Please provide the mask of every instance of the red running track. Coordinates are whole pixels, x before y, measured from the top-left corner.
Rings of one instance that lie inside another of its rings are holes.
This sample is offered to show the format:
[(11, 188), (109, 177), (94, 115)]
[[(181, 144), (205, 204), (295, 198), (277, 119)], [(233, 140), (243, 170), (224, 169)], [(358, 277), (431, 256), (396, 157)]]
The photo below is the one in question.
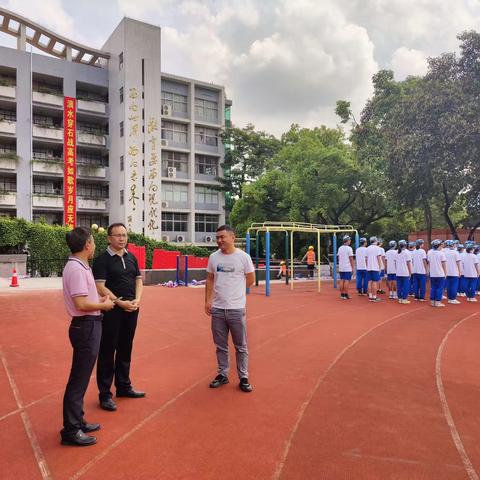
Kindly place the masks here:
[(0, 476), (1, 480), (68, 479), (341, 479), (476, 480), (480, 471), (480, 358), (477, 351), (480, 335), (480, 308), (474, 303), (435, 309), (421, 303), (401, 305), (387, 301), (377, 304), (368, 303), (364, 297), (342, 302), (328, 285), (320, 295), (304, 288), (291, 292), (282, 285), (274, 285), (270, 299), (255, 290), (249, 298), (248, 311), (251, 380), (255, 389), (251, 395), (239, 391), (234, 373), (230, 384), (217, 390), (208, 389), (208, 382), (215, 374), (215, 359), (208, 318), (203, 313), (203, 289), (146, 287), (136, 339), (132, 367), (134, 386), (147, 391), (146, 399), (118, 399), (118, 412), (106, 412), (98, 408), (96, 386), (93, 377), (85, 401), (86, 419), (103, 424), (97, 435), (98, 445), (86, 448), (64, 447), (59, 444), (62, 396), (69, 370), (71, 351), (67, 336), (68, 322), (62, 303), (61, 292), (27, 292), (0, 296), (1, 327), (0, 408)]

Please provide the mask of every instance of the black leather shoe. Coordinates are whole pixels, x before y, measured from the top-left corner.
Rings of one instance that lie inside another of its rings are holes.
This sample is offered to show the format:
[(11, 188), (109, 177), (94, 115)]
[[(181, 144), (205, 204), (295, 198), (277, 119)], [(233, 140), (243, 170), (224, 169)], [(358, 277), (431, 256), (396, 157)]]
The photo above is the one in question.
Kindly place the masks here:
[(82, 446), (87, 446), (94, 445), (97, 441), (95, 437), (86, 435), (82, 430), (78, 430), (75, 434), (65, 434), (63, 430), (61, 432), (61, 445)]
[(116, 397), (120, 397), (137, 398), (142, 398), (146, 396), (146, 393), (141, 391), (137, 391), (132, 388), (132, 389), (125, 391), (117, 391), (116, 393)]
[(246, 377), (244, 377), (240, 379), (240, 381), (239, 386), (242, 391), (247, 393), (252, 392), (253, 388)]
[(100, 401), (100, 407), (105, 410), (110, 411), (116, 411), (117, 409), (117, 407), (115, 403), (112, 399), (113, 398), (107, 398), (109, 399), (101, 400)]
[(101, 427), (100, 424), (96, 423), (90, 423), (84, 422), (81, 427), (81, 429), (84, 433), (88, 433), (100, 430)]
[(213, 380), (212, 380), (210, 384), (209, 383), (210, 388), (217, 388), (221, 386), (229, 383), (228, 377), (220, 374)]

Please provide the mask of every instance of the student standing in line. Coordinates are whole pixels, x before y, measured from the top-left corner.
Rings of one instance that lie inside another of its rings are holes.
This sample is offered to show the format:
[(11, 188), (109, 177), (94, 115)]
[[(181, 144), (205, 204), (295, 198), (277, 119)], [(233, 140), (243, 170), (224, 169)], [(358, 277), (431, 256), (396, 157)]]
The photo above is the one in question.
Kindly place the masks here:
[(447, 277), (446, 281), (448, 302), (450, 304), (460, 304), (456, 297), (457, 297), (458, 286), (461, 273), (461, 266), (462, 262), (459, 254), (455, 247), (453, 240), (447, 240), (445, 252), (446, 261)]
[(431, 286), (430, 295), (431, 305), (435, 307), (445, 307), (445, 304), (441, 303), (446, 275), (446, 258), (444, 253), (441, 248), (442, 241), (438, 239), (432, 240), (432, 247), (427, 256), (430, 273), (430, 282)]
[(338, 255), (340, 278), (340, 287), (341, 299), (349, 300), (349, 285), (352, 275), (354, 269), (353, 250), (350, 245), (351, 245), (351, 237), (347, 235), (343, 237), (343, 244), (338, 250)]
[(423, 247), (424, 243), (423, 239), (417, 239), (415, 243), (415, 249), (412, 253), (412, 266), (414, 285), (414, 295), (415, 299), (421, 302), (425, 300), (426, 289), (427, 267), (427, 254)]
[(216, 353), (218, 368), (218, 375), (210, 382), (210, 388), (217, 388), (228, 383), (229, 363), (228, 338), (230, 331), (236, 352), (237, 373), (240, 381), (239, 388), (244, 392), (251, 392), (253, 389), (249, 381), (246, 312), (246, 289), (252, 286), (255, 281), (255, 271), (250, 255), (235, 247), (235, 231), (228, 225), (221, 225), (216, 232), (216, 238), (219, 249), (210, 255), (207, 268), (207, 279), (205, 293), (205, 313), (211, 317), (211, 326), (214, 343), (216, 347)]
[(356, 266), (356, 288), (359, 295), (363, 296), (368, 294), (368, 280), (366, 262), (367, 246), (367, 239), (363, 237), (359, 241), (359, 246), (356, 250), (355, 254)]
[(301, 262), (305, 262), (305, 260), (307, 264), (308, 278), (313, 280), (314, 276), (314, 271), (316, 263), (316, 257), (315, 253), (314, 248), (313, 246), (309, 246), (307, 251), (303, 258), (302, 258)]
[(82, 227), (78, 227), (66, 233), (66, 242), (72, 254), (68, 260), (62, 274), (63, 293), (66, 310), (72, 318), (69, 330), (69, 337), (73, 350), (72, 366), (63, 401), (63, 428), (61, 432), (61, 443), (65, 445), (80, 446), (88, 446), (96, 443), (96, 438), (86, 434), (99, 430), (101, 425), (94, 423), (88, 423), (84, 417), (84, 398), (99, 351), (102, 329), (102, 311), (109, 311), (114, 307), (114, 303), (106, 296), (99, 299), (93, 275), (88, 262), (93, 258), (95, 250), (95, 243), (90, 231)]
[(479, 261), (477, 257), (474, 253), (475, 248), (473, 244), (469, 244), (466, 248), (466, 253), (465, 257), (463, 261), (464, 267), (464, 273), (466, 284), (466, 294), (468, 302), (477, 302), (477, 299), (475, 297), (476, 290), (476, 286), (480, 272), (480, 266)]
[(459, 244), (457, 248), (457, 250), (459, 254), (461, 262), (461, 275), (459, 280), (459, 284), (457, 296), (460, 297), (466, 297), (466, 283), (465, 278), (463, 273), (464, 271), (464, 267), (463, 262), (466, 255), (465, 247), (463, 244)]
[[(474, 252), (480, 264), (480, 245), (476, 245), (475, 248)], [(480, 275), (477, 281), (476, 292), (477, 295), (480, 295)]]
[(380, 294), (385, 294), (385, 292), (382, 287), (383, 280), (385, 276), (385, 257), (386, 253), (384, 248), (383, 247), (383, 239), (379, 238), (378, 239), (378, 245), (380, 248), (382, 252), (382, 259), (383, 267), (381, 271), (380, 272), (380, 278), (379, 285), (377, 293)]
[[(409, 291), (408, 295), (412, 297), (414, 297), (415, 296), (414, 291), (414, 282), (413, 267), (412, 269), (412, 274), (410, 278), (409, 285)], [(414, 250), (415, 252), (415, 242), (408, 242), (408, 250), (412, 257)]]
[(378, 302), (382, 301), (377, 296), (377, 292), (379, 288), (380, 273), (383, 268), (383, 262), (382, 257), (383, 253), (381, 249), (378, 245), (378, 239), (373, 235), (370, 239), (370, 244), (367, 248), (366, 264), (369, 283), (369, 301), (374, 302)]
[(386, 253), (385, 258), (385, 268), (387, 276), (387, 284), (389, 291), (389, 299), (398, 299), (397, 291), (396, 276), (395, 259), (397, 255), (397, 242), (393, 240), (389, 242), (389, 249)]
[(398, 296), (398, 302), (401, 304), (409, 304), (408, 296), (411, 274), (411, 254), (407, 248), (408, 243), (404, 240), (400, 240), (398, 243), (397, 255), (395, 259), (396, 277)]

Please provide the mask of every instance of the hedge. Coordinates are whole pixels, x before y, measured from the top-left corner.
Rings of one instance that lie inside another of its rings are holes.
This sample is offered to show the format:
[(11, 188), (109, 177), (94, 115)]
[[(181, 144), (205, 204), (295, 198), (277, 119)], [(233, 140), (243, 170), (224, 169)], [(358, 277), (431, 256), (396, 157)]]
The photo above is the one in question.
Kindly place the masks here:
[[(29, 254), (28, 263), (28, 269), (31, 274), (40, 274), (41, 276), (60, 275), (63, 269), (64, 264), (70, 253), (65, 241), (65, 235), (68, 231), (68, 227), (48, 225), (44, 223), (32, 223), (19, 218), (0, 217), (0, 253), (22, 253), (27, 246)], [(129, 232), (129, 242), (137, 245), (146, 247), (147, 268), (151, 268), (154, 248), (160, 248), (166, 250), (177, 250), (184, 254), (204, 257), (209, 255), (209, 249), (193, 246), (178, 246), (152, 239), (141, 234)], [(102, 253), (108, 245), (106, 232), (93, 231), (96, 245), (96, 255)]]

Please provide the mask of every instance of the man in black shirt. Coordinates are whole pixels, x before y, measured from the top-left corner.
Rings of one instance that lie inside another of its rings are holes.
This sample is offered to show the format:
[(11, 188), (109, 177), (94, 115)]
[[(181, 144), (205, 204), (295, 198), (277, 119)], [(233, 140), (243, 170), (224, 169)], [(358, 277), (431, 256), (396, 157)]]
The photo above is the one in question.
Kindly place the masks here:
[(106, 251), (95, 259), (93, 263), (93, 271), (98, 291), (101, 296), (109, 295), (116, 307), (104, 315), (101, 343), (97, 364), (97, 380), (101, 408), (112, 412), (117, 409), (110, 390), (113, 379), (115, 384), (117, 397), (139, 398), (144, 397), (145, 393), (133, 389), (130, 379), (130, 371), (131, 355), (143, 286), (141, 275), (136, 258), (126, 250), (128, 236), (126, 226), (120, 223), (114, 223), (107, 228), (109, 246)]

